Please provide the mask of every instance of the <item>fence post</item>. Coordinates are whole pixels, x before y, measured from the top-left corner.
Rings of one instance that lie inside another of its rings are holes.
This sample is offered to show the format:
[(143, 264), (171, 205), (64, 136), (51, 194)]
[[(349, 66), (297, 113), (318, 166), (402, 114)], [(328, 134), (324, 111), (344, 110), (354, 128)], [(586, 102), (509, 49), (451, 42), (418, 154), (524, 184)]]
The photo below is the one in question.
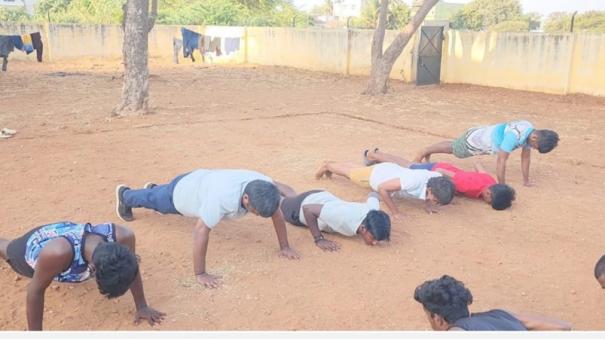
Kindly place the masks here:
[(351, 48), (352, 50), (351, 41), (352, 33), (351, 29), (347, 26), (347, 41), (346, 60), (346, 64), (345, 75), (348, 76), (350, 75), (351, 54)]
[(574, 71), (574, 64), (576, 45), (576, 40), (577, 33), (571, 33), (572, 44), (571, 49), (569, 60), (569, 65), (567, 73), (566, 82), (564, 86), (564, 93), (565, 95), (569, 94), (570, 89), (572, 80), (572, 75)]
[(248, 64), (248, 39), (248, 27), (244, 27), (244, 32), (243, 36), (244, 42), (243, 41), (244, 49), (244, 64)]
[(42, 29), (46, 38), (47, 39), (43, 39), (43, 44), (45, 41), (45, 45), (43, 47), (44, 53), (46, 56), (46, 58), (43, 57), (43, 61), (45, 59), (48, 61), (53, 61), (52, 58), (52, 51), (53, 45), (51, 41), (51, 33), (50, 24), (51, 23), (47, 22), (43, 24), (42, 25)]

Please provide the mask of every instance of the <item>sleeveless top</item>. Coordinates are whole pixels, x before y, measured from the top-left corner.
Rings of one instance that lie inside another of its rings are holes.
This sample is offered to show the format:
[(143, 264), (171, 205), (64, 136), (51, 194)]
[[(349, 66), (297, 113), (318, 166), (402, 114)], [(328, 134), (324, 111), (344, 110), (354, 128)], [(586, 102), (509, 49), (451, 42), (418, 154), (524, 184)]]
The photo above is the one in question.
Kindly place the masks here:
[(468, 331), (527, 331), (527, 329), (519, 320), (509, 313), (502, 310), (497, 309), (486, 312), (472, 313), (470, 317), (459, 319), (453, 324), (454, 327), (458, 327)]
[(70, 267), (53, 279), (59, 282), (65, 282), (76, 283), (85, 281), (93, 277), (89, 265), (83, 257), (83, 252), (86, 233), (101, 235), (106, 242), (116, 242), (115, 229), (113, 223), (106, 223), (93, 226), (89, 223), (83, 224), (77, 224), (66, 221), (41, 226), (33, 232), (27, 240), (25, 252), (25, 260), (34, 270), (40, 253), (49, 241), (62, 237), (66, 239), (70, 244), (73, 250), (73, 258)]

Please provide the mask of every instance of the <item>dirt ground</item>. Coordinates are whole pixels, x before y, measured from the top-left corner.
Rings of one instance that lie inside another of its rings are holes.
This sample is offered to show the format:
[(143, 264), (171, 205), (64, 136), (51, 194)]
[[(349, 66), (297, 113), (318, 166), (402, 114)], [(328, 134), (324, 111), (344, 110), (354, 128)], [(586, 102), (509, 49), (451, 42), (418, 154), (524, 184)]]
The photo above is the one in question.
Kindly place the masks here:
[[(394, 82), (388, 95), (372, 99), (360, 94), (366, 80), (278, 67), (173, 65), (152, 61), (150, 87), (151, 115), (116, 119), (108, 117), (121, 96), (120, 62), (81, 60), (72, 62), (44, 64), (10, 61), (8, 73), (0, 74), (0, 126), (18, 130), (14, 139), (0, 139), (1, 164), (0, 235), (7, 238), (18, 237), (34, 226), (59, 220), (119, 222), (114, 210), (114, 188), (121, 182), (138, 188), (148, 181), (162, 182), (195, 168), (247, 168), (260, 171), (301, 191), (322, 187), (347, 200), (364, 200), (368, 191), (339, 178), (316, 181), (312, 175), (321, 159), (360, 161), (362, 149), (373, 147), (410, 157), (422, 146), (458, 135), (468, 127), (520, 118), (531, 120), (538, 127), (555, 129), (561, 136), (559, 147), (547, 155), (533, 154), (530, 175), (535, 187), (522, 187), (519, 151), (510, 157), (507, 178), (517, 191), (517, 198), (511, 210), (499, 212), (480, 202), (458, 197), (436, 215), (426, 215), (419, 202), (399, 201), (399, 206), (407, 215), (406, 221), (394, 223), (389, 247), (366, 247), (362, 239), (327, 235), (343, 246), (338, 253), (325, 253), (315, 246), (309, 231), (288, 225), (289, 244), (303, 256), (300, 262), (279, 258), (277, 241), (270, 220), (252, 216), (221, 223), (211, 235), (207, 261), (208, 272), (223, 275), (221, 288), (210, 290), (198, 286), (193, 278), (191, 229), (196, 220), (175, 216), (161, 216), (147, 210), (135, 210), (136, 220), (127, 225), (135, 231), (148, 304), (169, 314), (159, 330), (430, 330), (420, 305), (412, 299), (415, 286), (446, 273), (464, 281), (474, 294), (473, 312), (499, 307), (515, 312), (538, 313), (570, 321), (577, 330), (605, 330), (605, 295), (593, 277), (594, 262), (605, 253), (604, 209), (600, 207), (605, 191), (605, 152), (602, 139), (605, 128), (605, 98), (551, 95), (464, 85), (420, 87)], [(108, 302), (97, 292), (94, 280), (78, 285), (53, 283), (46, 294), (44, 325), (48, 330), (149, 330), (148, 324), (133, 325), (134, 306), (130, 294)], [(6, 263), (0, 263), (0, 330), (25, 330), (25, 301), (28, 279), (18, 279)], [(433, 157), (469, 168), (479, 159), (494, 174), (496, 158), (488, 156), (462, 160), (444, 155)]]

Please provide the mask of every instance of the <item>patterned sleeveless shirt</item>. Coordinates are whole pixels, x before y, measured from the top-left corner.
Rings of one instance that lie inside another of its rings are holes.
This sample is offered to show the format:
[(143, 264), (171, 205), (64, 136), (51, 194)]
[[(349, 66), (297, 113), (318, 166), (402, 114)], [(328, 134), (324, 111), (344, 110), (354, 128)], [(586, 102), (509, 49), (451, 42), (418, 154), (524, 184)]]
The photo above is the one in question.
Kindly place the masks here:
[(78, 224), (66, 221), (40, 226), (27, 240), (25, 254), (25, 260), (34, 270), (40, 253), (49, 241), (62, 237), (68, 241), (73, 249), (73, 258), (69, 268), (53, 279), (59, 282), (65, 282), (76, 283), (85, 281), (93, 277), (89, 265), (83, 257), (83, 250), (85, 234), (89, 233), (98, 235), (103, 237), (106, 242), (116, 242), (114, 225), (110, 223), (106, 223), (93, 226), (89, 223), (85, 224)]

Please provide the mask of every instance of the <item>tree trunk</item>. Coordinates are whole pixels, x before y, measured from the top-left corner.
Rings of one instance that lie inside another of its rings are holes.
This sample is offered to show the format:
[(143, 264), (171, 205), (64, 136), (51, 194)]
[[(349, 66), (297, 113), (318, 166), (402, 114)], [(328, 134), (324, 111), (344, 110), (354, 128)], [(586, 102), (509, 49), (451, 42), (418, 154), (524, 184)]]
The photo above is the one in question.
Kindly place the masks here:
[(157, 13), (157, 0), (152, 0), (152, 6), (151, 13), (149, 13), (149, 0), (128, 0), (123, 8), (124, 12), (123, 31), (124, 31), (123, 46), (124, 79), (121, 102), (114, 110), (112, 115), (124, 116), (132, 114), (144, 114), (148, 112), (148, 89), (149, 85), (148, 54), (148, 33), (153, 27)]
[(373, 36), (372, 45), (372, 67), (369, 82), (364, 94), (373, 95), (382, 94), (386, 93), (388, 84), (389, 76), (392, 70), (393, 65), (424, 20), (429, 11), (440, 1), (438, 0), (424, 0), (413, 18), (396, 37), (383, 54), (383, 44), (386, 27), (386, 20), (388, 8), (388, 0), (381, 0), (380, 13), (378, 24)]

